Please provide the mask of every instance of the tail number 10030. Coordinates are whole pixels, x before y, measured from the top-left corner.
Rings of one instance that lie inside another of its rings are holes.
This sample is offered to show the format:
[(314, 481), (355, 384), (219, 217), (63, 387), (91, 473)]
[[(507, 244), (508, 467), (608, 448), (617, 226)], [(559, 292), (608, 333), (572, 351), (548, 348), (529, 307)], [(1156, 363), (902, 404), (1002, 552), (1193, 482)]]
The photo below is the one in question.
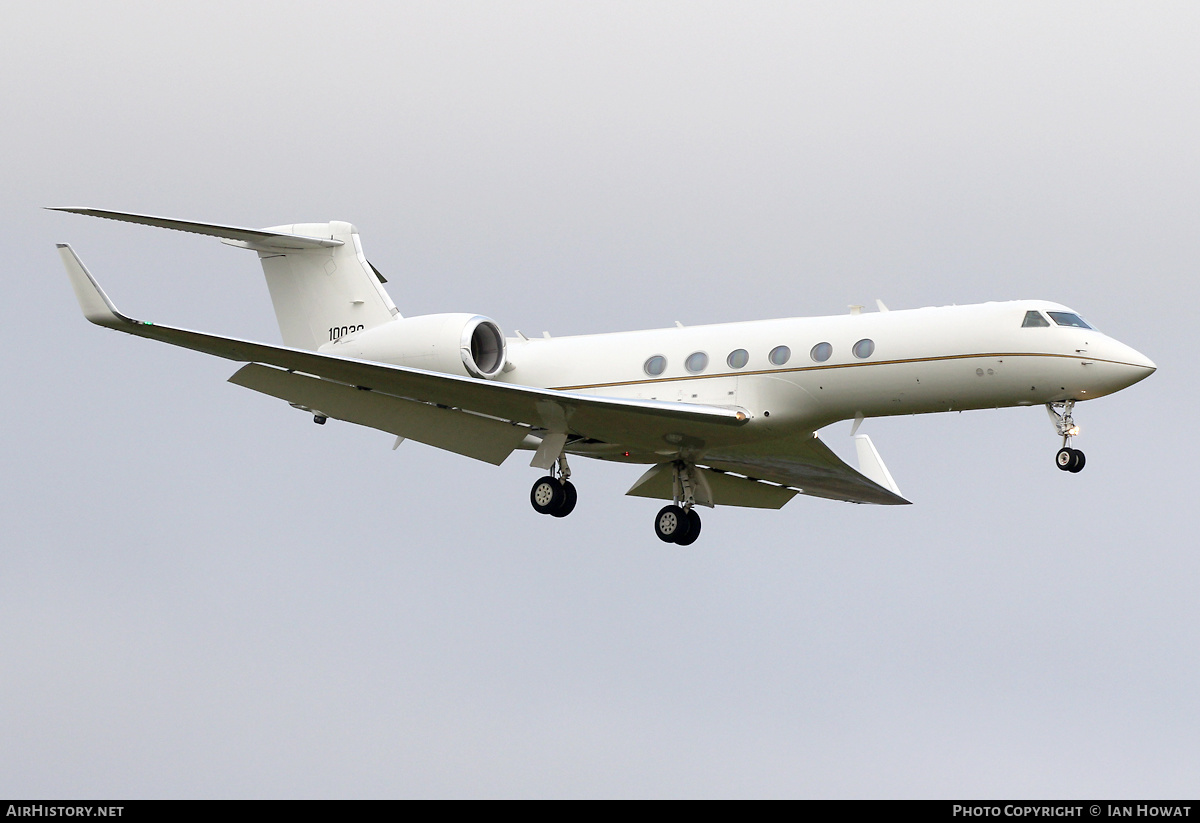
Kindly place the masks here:
[(363, 330), (364, 326), (361, 324), (357, 325), (334, 327), (329, 328), (329, 340), (333, 341), (354, 332)]

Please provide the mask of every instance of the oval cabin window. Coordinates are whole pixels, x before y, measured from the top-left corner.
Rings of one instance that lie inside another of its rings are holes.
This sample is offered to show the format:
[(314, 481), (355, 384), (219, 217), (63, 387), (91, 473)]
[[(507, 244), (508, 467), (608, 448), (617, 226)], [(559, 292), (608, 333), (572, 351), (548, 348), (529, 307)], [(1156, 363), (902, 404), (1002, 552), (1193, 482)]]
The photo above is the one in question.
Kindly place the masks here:
[(869, 357), (874, 353), (875, 346), (874, 342), (870, 339), (862, 339), (855, 343), (853, 350), (854, 356), (860, 359), (865, 359)]

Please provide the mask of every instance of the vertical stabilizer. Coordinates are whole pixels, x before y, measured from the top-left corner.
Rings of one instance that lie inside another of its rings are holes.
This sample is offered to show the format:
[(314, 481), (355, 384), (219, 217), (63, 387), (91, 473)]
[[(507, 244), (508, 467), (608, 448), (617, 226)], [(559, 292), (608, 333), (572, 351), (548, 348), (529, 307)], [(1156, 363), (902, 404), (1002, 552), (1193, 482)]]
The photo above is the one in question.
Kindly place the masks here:
[(55, 210), (222, 238), (225, 244), (258, 252), (285, 345), (312, 350), (348, 334), (377, 326), (401, 316), (383, 286), (383, 279), (364, 256), (357, 228), (346, 222), (297, 224), (257, 229), (205, 223), (125, 212), (77, 207), (60, 207)]
[(287, 249), (229, 240), (223, 242), (258, 251), (284, 342), (288, 346), (313, 350), (342, 336), (379, 325), (399, 316), (399, 312), (383, 287), (380, 277), (364, 257), (358, 231), (350, 223), (336, 221), (322, 224), (299, 224), (275, 227), (264, 230), (279, 234), (330, 238), (342, 242), (334, 247)]

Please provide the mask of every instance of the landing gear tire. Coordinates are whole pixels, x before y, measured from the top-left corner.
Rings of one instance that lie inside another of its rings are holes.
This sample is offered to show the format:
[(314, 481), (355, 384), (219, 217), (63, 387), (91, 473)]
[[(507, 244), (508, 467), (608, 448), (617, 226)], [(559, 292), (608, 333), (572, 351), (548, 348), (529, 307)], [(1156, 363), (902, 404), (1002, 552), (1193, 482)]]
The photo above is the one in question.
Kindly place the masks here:
[(1086, 461), (1084, 453), (1079, 450), (1072, 450), (1074, 453), (1074, 460), (1068, 470), (1073, 473), (1078, 473), (1084, 468)]
[(1086, 460), (1084, 453), (1079, 450), (1064, 447), (1057, 452), (1056, 457), (1056, 464), (1060, 470), (1075, 473), (1080, 472), (1084, 467)]
[(694, 508), (686, 512), (690, 524), (689, 529), (686, 535), (676, 539), (675, 544), (683, 546), (690, 545), (698, 539), (701, 531), (701, 520)]
[(1073, 454), (1074, 450), (1069, 448), (1064, 447), (1059, 450), (1056, 455), (1055, 461), (1058, 468), (1063, 471), (1069, 471), (1072, 465), (1075, 461)]
[(531, 490), (530, 498), (533, 508), (540, 514), (553, 514), (561, 508), (566, 501), (566, 492), (562, 483), (552, 476), (545, 476), (536, 481)]
[(669, 543), (679, 543), (689, 537), (692, 529), (693, 523), (688, 513), (679, 506), (675, 505), (669, 505), (660, 510), (655, 521), (655, 531), (660, 540)]
[(561, 482), (561, 484), (564, 495), (563, 501), (558, 508), (550, 512), (552, 516), (560, 518), (565, 517), (571, 513), (576, 505), (578, 497), (576, 489), (573, 484), (568, 481)]

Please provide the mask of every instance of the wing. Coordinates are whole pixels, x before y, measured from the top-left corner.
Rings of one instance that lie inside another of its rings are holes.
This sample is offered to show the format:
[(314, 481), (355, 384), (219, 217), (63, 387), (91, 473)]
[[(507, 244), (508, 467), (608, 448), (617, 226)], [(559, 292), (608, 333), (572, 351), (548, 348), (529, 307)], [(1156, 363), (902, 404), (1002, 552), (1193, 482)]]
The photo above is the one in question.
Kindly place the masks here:
[(814, 434), (770, 441), (769, 445), (755, 444), (734, 449), (712, 451), (705, 455), (703, 464), (710, 468), (794, 488), (806, 495), (851, 502), (890, 505), (901, 505), (911, 503), (899, 494), (899, 490), (870, 441), (865, 435), (857, 435), (856, 442), (862, 472), (855, 470), (840, 459)]
[(598, 397), (450, 375), (213, 335), (132, 319), (119, 312), (68, 244), (59, 244), (59, 251), (86, 319), (98, 325), (236, 361), (257, 364), (235, 373), (232, 382), (344, 419), (388, 431), (497, 464), (531, 433), (568, 435), (614, 443), (649, 452), (662, 448), (665, 438), (719, 437), (750, 419), (744, 409), (648, 400)]
[[(774, 509), (779, 509), (793, 498), (798, 491), (784, 486), (742, 477), (709, 468), (697, 467), (692, 473), (693, 489), (696, 504), (712, 507), (716, 505)], [(675, 500), (674, 473), (672, 463), (660, 463), (644, 473), (625, 494), (632, 496), (669, 500)]]
[[(771, 440), (769, 444), (710, 451), (699, 461), (693, 477), (696, 501), (700, 505), (724, 505), (778, 509), (799, 494), (851, 502), (890, 505), (908, 504), (867, 436), (859, 434), (855, 437), (861, 472), (846, 464), (812, 433), (800, 437)], [(646, 471), (628, 491), (627, 495), (670, 500), (675, 498), (672, 463), (663, 462)]]
[(251, 362), (229, 378), (229, 382), (281, 399), (319, 415), (373, 428), (497, 465), (501, 464), (530, 433), (530, 427), (428, 403), (409, 400), (332, 381)]

